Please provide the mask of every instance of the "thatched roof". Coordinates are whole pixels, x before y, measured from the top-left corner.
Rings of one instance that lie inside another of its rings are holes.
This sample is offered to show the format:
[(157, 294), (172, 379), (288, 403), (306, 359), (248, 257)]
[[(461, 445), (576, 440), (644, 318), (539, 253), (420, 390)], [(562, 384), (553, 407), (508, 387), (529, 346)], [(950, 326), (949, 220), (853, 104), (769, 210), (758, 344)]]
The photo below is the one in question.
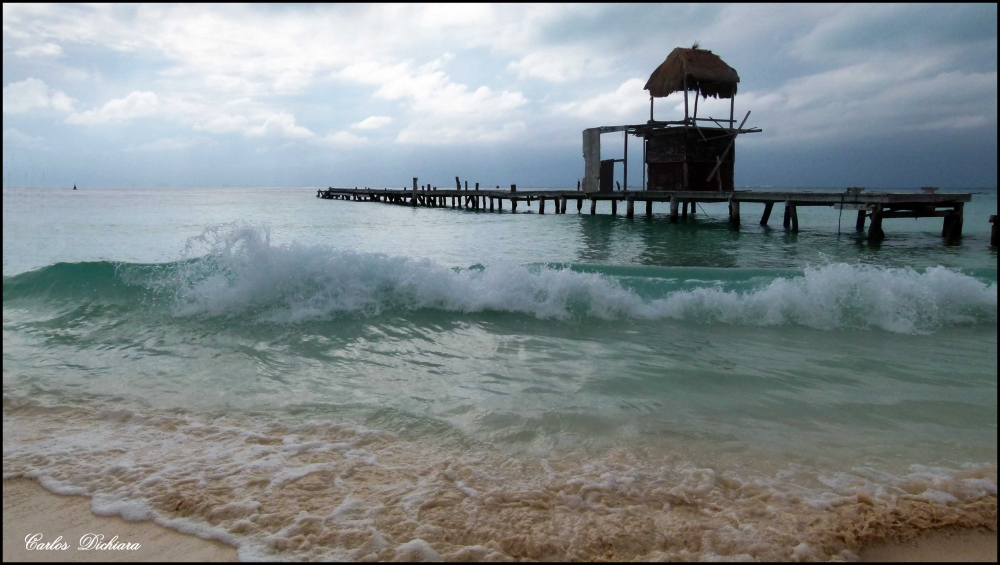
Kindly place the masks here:
[(687, 86), (689, 90), (696, 90), (699, 86), (702, 95), (723, 98), (730, 98), (735, 94), (739, 80), (737, 72), (709, 50), (694, 48), (683, 48), (677, 47), (669, 54), (666, 59), (651, 75), (643, 89), (649, 90), (653, 97), (665, 97), (674, 92), (684, 90), (684, 76), (688, 77)]

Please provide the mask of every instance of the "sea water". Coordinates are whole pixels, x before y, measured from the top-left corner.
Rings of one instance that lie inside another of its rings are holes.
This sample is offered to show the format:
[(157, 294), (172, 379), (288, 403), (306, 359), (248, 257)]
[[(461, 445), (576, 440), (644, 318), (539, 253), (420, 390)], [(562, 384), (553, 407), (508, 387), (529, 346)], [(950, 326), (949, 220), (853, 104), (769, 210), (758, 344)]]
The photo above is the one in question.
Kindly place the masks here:
[(94, 512), (143, 519), (236, 545), (242, 559), (852, 559), (863, 544), (947, 525), (995, 527), (997, 439), (997, 266), (986, 216), (996, 213), (996, 191), (978, 191), (966, 207), (962, 244), (944, 245), (940, 219), (886, 220), (886, 241), (875, 245), (854, 231), (855, 212), (801, 207), (798, 234), (756, 224), (757, 205), (743, 205), (743, 229), (730, 229), (724, 205), (700, 204), (693, 217), (673, 225), (657, 203), (654, 218), (579, 214), (537, 216), (537, 204), (496, 213), (316, 199), (314, 189), (4, 189), (3, 310), (4, 477), (35, 477), (50, 491), (92, 495)]

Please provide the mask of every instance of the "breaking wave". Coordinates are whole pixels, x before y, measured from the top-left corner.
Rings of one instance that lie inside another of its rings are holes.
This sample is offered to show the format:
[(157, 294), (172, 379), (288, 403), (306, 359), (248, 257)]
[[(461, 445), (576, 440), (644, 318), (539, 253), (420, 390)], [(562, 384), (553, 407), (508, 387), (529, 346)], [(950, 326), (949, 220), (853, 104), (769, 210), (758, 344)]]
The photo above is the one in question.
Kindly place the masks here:
[(581, 270), (570, 265), (525, 265), (499, 261), (457, 270), (432, 261), (338, 249), (322, 245), (272, 244), (268, 229), (251, 226), (215, 226), (188, 242), (189, 260), (159, 265), (102, 262), (55, 265), (4, 279), (4, 301), (96, 301), (157, 307), (176, 317), (249, 317), (258, 322), (293, 323), (346, 315), (365, 316), (430, 309), (461, 313), (502, 312), (552, 319), (670, 319), (703, 323), (772, 326), (792, 324), (822, 329), (879, 329), (900, 333), (928, 333), (949, 325), (996, 324), (997, 315), (996, 273), (968, 273), (939, 266), (922, 270), (839, 263), (808, 267), (804, 271), (670, 268), (635, 268), (623, 275), (615, 268)]

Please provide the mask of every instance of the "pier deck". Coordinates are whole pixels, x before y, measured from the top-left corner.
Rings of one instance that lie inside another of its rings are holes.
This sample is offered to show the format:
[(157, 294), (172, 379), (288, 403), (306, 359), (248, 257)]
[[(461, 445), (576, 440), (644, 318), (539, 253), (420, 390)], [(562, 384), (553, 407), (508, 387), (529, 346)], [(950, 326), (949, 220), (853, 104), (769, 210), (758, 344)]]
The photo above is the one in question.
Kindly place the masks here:
[(330, 188), (317, 190), (317, 198), (391, 203), (400, 205), (461, 208), (492, 212), (502, 212), (506, 200), (511, 212), (516, 212), (518, 202), (538, 203), (538, 214), (545, 214), (547, 202), (553, 205), (553, 213), (564, 214), (570, 201), (575, 201), (577, 213), (582, 213), (585, 200), (590, 202), (589, 214), (595, 214), (598, 201), (611, 201), (611, 214), (617, 214), (618, 202), (626, 205), (626, 217), (633, 218), (635, 201), (645, 203), (645, 215), (651, 216), (653, 202), (670, 202), (670, 221), (675, 222), (694, 214), (696, 203), (728, 203), (730, 222), (735, 228), (740, 225), (740, 203), (764, 203), (765, 208), (759, 223), (767, 226), (774, 204), (782, 204), (784, 208), (783, 226), (793, 231), (798, 231), (797, 207), (806, 206), (829, 206), (857, 212), (855, 229), (861, 233), (868, 222), (868, 239), (877, 241), (885, 238), (882, 220), (896, 218), (943, 217), (942, 235), (948, 244), (961, 239), (964, 203), (972, 201), (970, 193), (918, 193), (848, 192), (843, 193), (740, 190), (729, 192), (685, 191), (641, 191), (584, 192), (572, 190), (517, 191), (515, 184), (509, 189), (440, 189), (428, 186), (416, 189)]

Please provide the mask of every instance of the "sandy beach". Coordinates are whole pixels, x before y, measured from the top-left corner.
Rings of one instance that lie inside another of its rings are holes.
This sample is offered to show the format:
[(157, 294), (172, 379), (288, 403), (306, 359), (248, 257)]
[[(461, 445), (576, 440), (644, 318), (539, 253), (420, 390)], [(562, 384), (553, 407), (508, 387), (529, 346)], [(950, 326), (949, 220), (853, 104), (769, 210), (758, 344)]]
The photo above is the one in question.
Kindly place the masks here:
[[(85, 497), (56, 495), (44, 490), (35, 480), (13, 479), (3, 481), (3, 561), (237, 561), (237, 551), (224, 544), (178, 533), (149, 522), (129, 522), (117, 517), (103, 517), (91, 513), (89, 499)], [(940, 562), (951, 561), (974, 562), (995, 562), (997, 554), (997, 532), (957, 529), (940, 531), (905, 542), (883, 543), (864, 548), (858, 553), (863, 562)], [(89, 533), (105, 534), (105, 542), (116, 535), (119, 542), (141, 544), (139, 550), (78, 550), (80, 538)], [(65, 550), (27, 550), (24, 536), (42, 533), (41, 543), (54, 541), (60, 536), (70, 547)]]
[[(237, 561), (236, 549), (216, 541), (209, 541), (163, 528), (151, 522), (129, 522), (117, 517), (103, 517), (91, 513), (89, 498), (78, 496), (60, 496), (46, 491), (35, 481), (24, 479), (3, 480), (3, 561), (211, 561)], [(87, 534), (104, 535), (103, 544), (118, 536), (116, 543), (138, 543), (141, 548), (134, 550), (79, 550), (81, 539)], [(42, 533), (39, 543), (53, 542), (60, 537), (69, 547), (65, 550), (27, 550), (25, 536)]]

